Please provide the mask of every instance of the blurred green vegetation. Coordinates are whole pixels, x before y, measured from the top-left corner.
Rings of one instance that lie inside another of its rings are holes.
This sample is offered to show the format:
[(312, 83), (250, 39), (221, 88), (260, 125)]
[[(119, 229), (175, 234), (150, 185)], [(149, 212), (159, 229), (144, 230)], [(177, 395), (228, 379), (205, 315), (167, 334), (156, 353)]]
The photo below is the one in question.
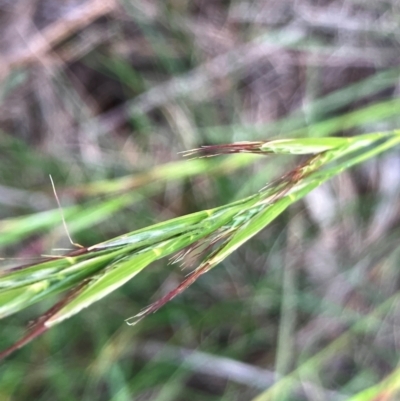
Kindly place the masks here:
[[(178, 152), (212, 143), (306, 136), (350, 135), (399, 128), (398, 9), (396, 2), (318, 2), (223, 1), (111, 2), (92, 0), (68, 2), (68, 6), (50, 0), (33, 3), (27, 12), (17, 12), (23, 1), (1, 5), (2, 55), (0, 95), (0, 244), (1, 268), (19, 265), (45, 254), (59, 254), (70, 248), (48, 177), (53, 176), (73, 241), (88, 246), (139, 228), (185, 214), (222, 205), (255, 192), (297, 165), (302, 158), (238, 155), (183, 161)], [(58, 326), (0, 363), (0, 399), (9, 400), (202, 400), (397, 400), (399, 383), (398, 370), (399, 208), (400, 161), (397, 149), (347, 172), (310, 194), (173, 301), (132, 328), (123, 321), (178, 284), (188, 272), (164, 260), (155, 263), (116, 292)], [(27, 323), (51, 307), (51, 299), (3, 320), (0, 329), (0, 350), (20, 338)], [(40, 46), (41, 37), (49, 46)]]

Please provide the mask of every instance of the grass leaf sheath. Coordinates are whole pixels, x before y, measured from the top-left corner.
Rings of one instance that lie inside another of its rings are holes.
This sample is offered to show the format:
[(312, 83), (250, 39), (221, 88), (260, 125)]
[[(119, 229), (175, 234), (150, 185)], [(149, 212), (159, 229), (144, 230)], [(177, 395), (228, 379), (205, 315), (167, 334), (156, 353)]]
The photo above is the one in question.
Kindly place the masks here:
[(280, 139), (276, 140), (215, 145), (184, 152), (184, 156), (199, 157), (209, 157), (223, 154), (244, 153), (266, 154), (276, 158), (278, 154), (308, 155), (308, 158), (291, 171), (267, 185), (256, 194), (226, 205), (180, 217), (144, 228), (98, 244), (71, 252), (62, 257), (48, 258), (37, 263), (0, 271), (0, 318), (4, 318), (57, 293), (63, 294), (59, 302), (34, 322), (22, 338), (0, 354), (0, 359), (5, 357), (52, 327), (101, 299), (131, 279), (153, 261), (173, 255), (172, 262), (183, 262), (195, 254), (202, 254), (202, 261), (180, 285), (127, 321), (131, 326), (149, 314), (154, 312), (187, 288), (203, 274), (209, 271), (271, 222), (287, 208), (317, 187), (344, 170), (368, 159), (400, 143), (400, 131), (381, 133), (375, 133), (346, 138), (333, 137), (327, 138)]

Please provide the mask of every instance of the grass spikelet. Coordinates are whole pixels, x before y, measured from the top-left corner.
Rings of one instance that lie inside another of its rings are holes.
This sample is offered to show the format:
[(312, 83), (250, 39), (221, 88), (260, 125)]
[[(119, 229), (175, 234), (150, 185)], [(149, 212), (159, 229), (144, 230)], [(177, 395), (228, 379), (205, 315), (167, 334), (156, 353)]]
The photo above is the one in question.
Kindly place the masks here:
[(235, 202), (173, 219), (144, 228), (98, 244), (76, 250), (61, 257), (52, 258), (0, 272), (0, 317), (12, 315), (31, 305), (56, 294), (65, 294), (48, 312), (43, 314), (27, 332), (25, 336), (0, 354), (0, 359), (5, 357), (54, 326), (108, 295), (131, 279), (154, 261), (173, 255), (171, 261), (184, 263), (189, 258), (201, 256), (201, 263), (178, 286), (131, 318), (127, 319), (127, 323), (132, 325), (154, 312), (192, 285), (200, 276), (212, 269), (271, 222), (291, 205), (328, 180), (343, 171), (400, 143), (400, 131), (376, 133), (349, 138), (290, 139), (261, 142), (244, 142), (206, 147), (189, 151), (185, 155), (205, 154), (210, 155), (240, 153), (311, 155), (306, 160), (289, 172), (263, 188), (257, 193)]

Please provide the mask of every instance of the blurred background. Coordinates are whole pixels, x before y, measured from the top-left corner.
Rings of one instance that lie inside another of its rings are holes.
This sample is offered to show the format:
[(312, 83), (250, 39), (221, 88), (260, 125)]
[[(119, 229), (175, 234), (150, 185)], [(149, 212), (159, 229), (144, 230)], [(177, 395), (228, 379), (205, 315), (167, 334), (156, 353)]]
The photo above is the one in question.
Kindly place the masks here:
[[(52, 174), (73, 241), (88, 246), (157, 222), (234, 201), (251, 194), (297, 165), (298, 157), (224, 156), (188, 162), (178, 152), (203, 145), (284, 137), (348, 135), (400, 128), (399, 72), (400, 50), (400, 4), (395, 0), (165, 0), (0, 0), (0, 241), (1, 269), (70, 247), (48, 176)], [(398, 148), (345, 173), (310, 194), (180, 296), (133, 328), (123, 321), (178, 284), (188, 272), (163, 260), (149, 267), (122, 288), (20, 350), (0, 365), (0, 400), (202, 400), (255, 400), (310, 400), (345, 400), (356, 394), (359, 400), (398, 400), (399, 376), (399, 219), (400, 157)], [(21, 335), (27, 323), (52, 305), (44, 301), (2, 321), (0, 328), (0, 347), (5, 348)], [(381, 385), (373, 398), (362, 390)], [(277, 386), (284, 391), (276, 397)]]

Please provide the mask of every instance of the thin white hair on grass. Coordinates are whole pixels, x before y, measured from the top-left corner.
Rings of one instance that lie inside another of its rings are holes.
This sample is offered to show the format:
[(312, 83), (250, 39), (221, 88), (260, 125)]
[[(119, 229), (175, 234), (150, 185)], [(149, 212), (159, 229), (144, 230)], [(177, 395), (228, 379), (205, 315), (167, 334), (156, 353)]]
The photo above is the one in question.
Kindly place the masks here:
[(62, 220), (63, 225), (67, 236), (71, 244), (72, 245), (76, 247), (81, 249), (85, 247), (79, 244), (74, 242), (71, 237), (66, 222), (63, 210), (57, 194), (54, 182), (50, 173), (49, 176), (51, 183), (54, 195), (59, 209)]

